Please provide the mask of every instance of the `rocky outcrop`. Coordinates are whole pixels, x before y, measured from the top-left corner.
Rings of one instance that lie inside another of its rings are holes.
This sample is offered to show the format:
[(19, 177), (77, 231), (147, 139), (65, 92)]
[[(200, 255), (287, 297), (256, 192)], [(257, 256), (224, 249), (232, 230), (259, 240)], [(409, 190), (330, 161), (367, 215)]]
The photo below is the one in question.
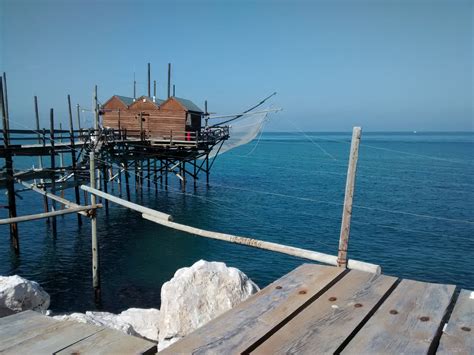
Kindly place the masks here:
[(30, 281), (17, 275), (12, 276), (0, 276), (0, 317), (27, 310), (31, 310), (45, 312), (49, 306), (50, 302), (50, 297), (48, 293), (44, 291), (42, 287), (37, 283), (33, 281)]
[(75, 313), (64, 315), (53, 316), (54, 319), (65, 321), (73, 321), (105, 327), (117, 330), (130, 335), (140, 336), (154, 341), (158, 341), (159, 310), (155, 309), (145, 309), (131, 308), (117, 315), (109, 312), (94, 312), (88, 311), (85, 313)]
[(232, 267), (228, 267), (223, 263), (200, 260), (190, 267), (179, 269), (171, 280), (163, 285), (161, 291), (161, 303), (159, 331), (159, 350), (163, 349), (246, 299), (259, 290), (258, 286), (239, 270)]

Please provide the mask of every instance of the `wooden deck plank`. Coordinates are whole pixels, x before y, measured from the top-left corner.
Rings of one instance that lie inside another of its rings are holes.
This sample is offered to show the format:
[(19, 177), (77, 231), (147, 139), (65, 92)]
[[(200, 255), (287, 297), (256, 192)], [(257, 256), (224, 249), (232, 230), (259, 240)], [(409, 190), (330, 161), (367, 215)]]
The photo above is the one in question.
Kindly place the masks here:
[(396, 282), (397, 278), (358, 271), (351, 271), (320, 297), (257, 348), (250, 353), (255, 354), (285, 354), (289, 353), (306, 354), (333, 354), (378, 303)]
[(304, 264), (270, 285), (244, 302), (188, 335), (180, 341), (163, 350), (163, 354), (189, 353), (193, 352), (206, 353), (239, 353), (246, 350), (257, 341), (268, 333), (286, 318), (292, 314), (305, 303), (314, 298), (344, 271), (340, 268), (311, 264)]
[(112, 329), (103, 329), (103, 330), (68, 347), (56, 353), (61, 355), (70, 354), (156, 354), (156, 344), (152, 342), (136, 337), (128, 335)]
[(440, 354), (474, 354), (474, 291), (461, 290), (460, 294), (454, 308), (449, 320), (445, 328), (441, 337), (437, 353)]
[(26, 338), (22, 341), (8, 348), (2, 350), (2, 354), (9, 354), (13, 355), (22, 354), (52, 354), (65, 348), (75, 343), (92, 335), (103, 331), (103, 328), (91, 325), (74, 322), (64, 321), (55, 321), (55, 323), (43, 329), (44, 331), (33, 337)]
[(453, 296), (455, 286), (449, 285), (432, 284), (408, 280), (403, 280), (393, 292), (344, 349), (342, 353), (347, 354), (426, 354), (431, 348), (434, 338), (438, 333), (444, 316)]
[(47, 328), (53, 326), (56, 322), (54, 319), (44, 316), (37, 312), (31, 311), (27, 311), (11, 315), (6, 317), (0, 318), (0, 351), (15, 345), (23, 341), (34, 337), (46, 331)]

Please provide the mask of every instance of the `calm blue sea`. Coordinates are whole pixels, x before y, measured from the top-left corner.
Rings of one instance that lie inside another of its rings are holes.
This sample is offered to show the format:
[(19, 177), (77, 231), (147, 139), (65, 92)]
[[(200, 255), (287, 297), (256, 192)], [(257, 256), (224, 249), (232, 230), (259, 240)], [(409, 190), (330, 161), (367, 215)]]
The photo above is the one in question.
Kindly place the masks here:
[[(474, 133), (363, 133), (361, 144), (348, 257), (380, 264), (386, 274), (433, 282), (454, 283), (465, 288), (474, 289), (473, 255), (474, 241)], [(351, 133), (265, 133), (260, 139), (219, 156), (213, 166), (210, 188), (202, 180), (195, 191), (190, 183), (185, 194), (180, 193), (178, 182), (173, 179), (169, 191), (147, 189), (132, 198), (138, 203), (173, 215), (175, 221), (206, 229), (261, 239), (333, 254), (337, 251)], [(19, 224), (22, 254), (18, 257), (10, 250), (8, 227), (0, 226), (0, 275), (17, 274), (39, 282), (52, 296), (51, 309), (55, 311), (83, 311), (98, 308), (115, 312), (131, 307), (160, 307), (160, 286), (172, 277), (177, 268), (189, 265), (200, 259), (225, 262), (242, 270), (262, 288), (305, 261), (304, 260), (242, 246), (204, 239), (167, 229), (142, 219), (139, 214), (113, 205), (108, 216), (102, 210), (98, 219), (100, 243), (103, 301), (101, 305), (95, 305), (91, 285), (90, 227), (88, 223), (79, 228), (74, 214), (58, 218), (58, 237), (53, 239), (49, 225), (42, 221)], [(42, 212), (42, 197), (32, 192), (22, 192), (17, 213), (22, 215)], [(18, 160), (17, 166), (34, 163), (24, 158)], [(6, 198), (2, 192), (0, 205), (6, 205)], [(8, 211), (1, 209), (0, 217), (4, 218)], [(119, 194), (116, 185), (113, 194)]]

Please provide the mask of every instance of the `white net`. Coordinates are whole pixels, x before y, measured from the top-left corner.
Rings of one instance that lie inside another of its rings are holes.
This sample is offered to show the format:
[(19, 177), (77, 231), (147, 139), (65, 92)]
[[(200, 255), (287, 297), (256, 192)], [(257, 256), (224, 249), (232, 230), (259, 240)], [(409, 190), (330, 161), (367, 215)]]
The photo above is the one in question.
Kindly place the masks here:
[[(219, 145), (214, 148), (209, 155), (209, 157), (213, 157), (250, 142), (256, 138), (262, 130), (268, 118), (268, 114), (273, 110), (264, 110), (257, 112), (250, 112), (235, 120), (228, 123), (229, 127), (229, 134), (230, 138), (225, 141), (219, 151)], [(212, 115), (210, 121), (212, 120)]]

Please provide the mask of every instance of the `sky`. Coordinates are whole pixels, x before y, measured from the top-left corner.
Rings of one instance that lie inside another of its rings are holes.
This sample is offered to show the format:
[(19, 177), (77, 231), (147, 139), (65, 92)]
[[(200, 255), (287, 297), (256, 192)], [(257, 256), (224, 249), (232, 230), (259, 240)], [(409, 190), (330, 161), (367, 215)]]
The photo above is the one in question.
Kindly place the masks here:
[(190, 99), (200, 106), (207, 98), (210, 112), (233, 114), (248, 108), (273, 92), (279, 92), (270, 103), (284, 110), (271, 116), (267, 127), (268, 131), (350, 131), (352, 126), (361, 125), (365, 131), (474, 131), (473, 102), (473, 32), (473, 0), (419, 0), (247, 1), (203, 1), (21, 0), (0, 0), (0, 70), (7, 73), (9, 108), (13, 128), (34, 128), (33, 95), (38, 96), (42, 126), (48, 127), (50, 108), (54, 108), (57, 121), (67, 123), (67, 94), (71, 95), (73, 104), (91, 108), (94, 85), (98, 85), (99, 98), (103, 103), (114, 94), (133, 96), (133, 78), (135, 72), (139, 95), (147, 93), (147, 63), (151, 62), (152, 80), (158, 80), (158, 97), (166, 97), (167, 63), (172, 63), (172, 83), (176, 85), (176, 96)]

